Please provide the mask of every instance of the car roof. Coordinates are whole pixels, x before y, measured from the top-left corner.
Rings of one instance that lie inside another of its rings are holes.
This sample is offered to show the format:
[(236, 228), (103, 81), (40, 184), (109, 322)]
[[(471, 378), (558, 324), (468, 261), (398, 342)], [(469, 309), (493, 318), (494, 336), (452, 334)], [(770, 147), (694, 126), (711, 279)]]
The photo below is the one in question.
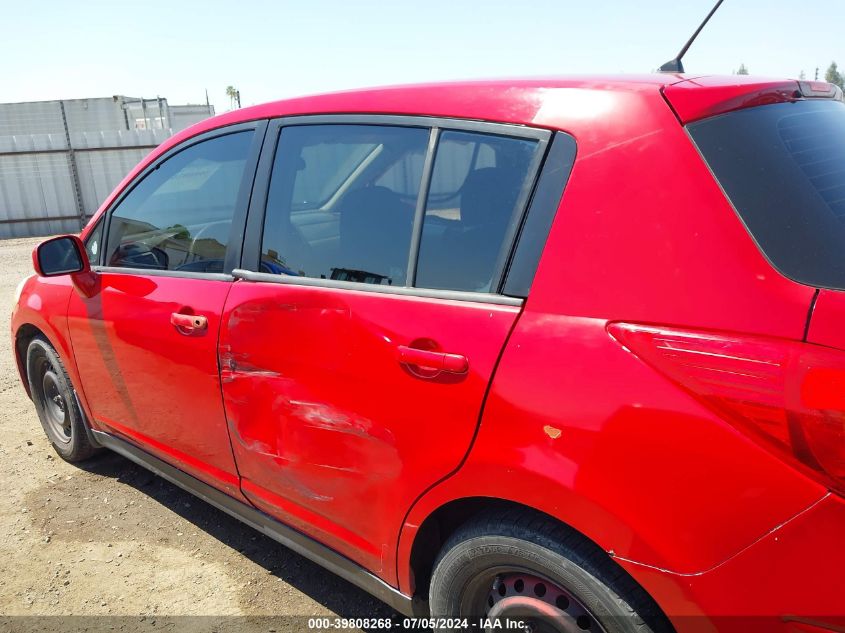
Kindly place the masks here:
[(524, 125), (555, 126), (537, 116), (550, 101), (561, 104), (561, 93), (582, 101), (584, 95), (598, 93), (646, 93), (657, 97), (666, 87), (684, 84), (684, 94), (708, 92), (710, 105), (721, 91), (729, 90), (733, 98), (744, 93), (751, 93), (763, 86), (797, 86), (797, 81), (744, 76), (699, 76), (683, 74), (663, 73), (638, 75), (595, 75), (461, 81), (366, 88), (299, 97), (256, 105), (224, 113), (200, 122), (173, 137), (173, 143), (218, 127), (259, 119), (314, 114), (388, 114), (477, 119)]
[(551, 77), (459, 81), (375, 87), (334, 92), (298, 97), (255, 105), (224, 113), (204, 120), (178, 134), (179, 140), (219, 127), (259, 119), (312, 114), (388, 114), (477, 119), (520, 124), (531, 124), (546, 95), (553, 90), (652, 91), (657, 93), (661, 87), (684, 80), (682, 75), (657, 74), (635, 75)]
[[(493, 101), (492, 96), (498, 94), (507, 94), (512, 101), (528, 93), (556, 88), (618, 90), (636, 90), (645, 87), (656, 90), (664, 86), (684, 80), (684, 76), (673, 74), (646, 74), (642, 75), (605, 75), (488, 79), (397, 85), (372, 87), (310, 95), (260, 104), (225, 113), (207, 120), (211, 127), (224, 123), (285, 115), (294, 112), (350, 112), (349, 107), (359, 108), (363, 103), (371, 103), (374, 108), (378, 102), (385, 102), (378, 110), (388, 107), (400, 108), (402, 114), (412, 112), (425, 115), (440, 116), (444, 110), (435, 101), (419, 100), (423, 97), (452, 97), (463, 94), (480, 105)], [(407, 107), (401, 104), (407, 100)]]

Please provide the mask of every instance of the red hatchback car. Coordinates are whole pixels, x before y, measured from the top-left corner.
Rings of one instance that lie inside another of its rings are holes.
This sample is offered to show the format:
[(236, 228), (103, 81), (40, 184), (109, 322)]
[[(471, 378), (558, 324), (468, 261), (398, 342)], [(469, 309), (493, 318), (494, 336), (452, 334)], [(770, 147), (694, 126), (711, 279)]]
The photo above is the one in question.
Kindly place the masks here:
[(366, 90), (290, 100), (238, 110), (205, 121), (167, 140), (124, 179), (81, 234), (50, 239), (34, 252), (36, 275), (23, 282), (11, 324), (19, 371), (51, 443), (68, 462), (87, 459), (103, 446), (125, 455), (376, 595), (406, 615), (432, 617), (436, 628), (484, 628), (499, 619), (532, 631), (842, 631), (845, 602), (845, 109), (840, 90), (826, 83), (667, 75), (463, 83)]

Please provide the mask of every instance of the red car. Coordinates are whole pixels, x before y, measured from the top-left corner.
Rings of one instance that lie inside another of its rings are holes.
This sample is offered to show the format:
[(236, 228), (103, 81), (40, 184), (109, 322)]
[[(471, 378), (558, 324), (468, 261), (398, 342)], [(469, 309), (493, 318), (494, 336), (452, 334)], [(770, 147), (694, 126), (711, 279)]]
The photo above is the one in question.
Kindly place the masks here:
[(505, 621), (533, 631), (839, 631), (845, 622), (845, 114), (841, 91), (827, 83), (667, 74), (648, 76), (481, 82), (377, 89), (297, 99), (237, 110), (202, 122), (162, 144), (125, 178), (80, 235), (48, 239), (33, 254), (37, 274), (21, 284), (11, 330), (22, 379), (56, 452), (70, 462), (89, 458), (101, 447), (123, 454), (376, 595), (419, 624), (466, 629)]

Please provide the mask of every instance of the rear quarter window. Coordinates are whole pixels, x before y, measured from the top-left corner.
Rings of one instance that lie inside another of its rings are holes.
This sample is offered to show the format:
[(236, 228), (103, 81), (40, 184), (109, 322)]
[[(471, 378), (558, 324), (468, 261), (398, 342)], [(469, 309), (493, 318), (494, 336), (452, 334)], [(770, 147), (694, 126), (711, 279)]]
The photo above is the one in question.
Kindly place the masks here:
[(688, 131), (702, 155), (760, 249), (776, 269), (789, 278), (812, 286), (845, 289), (845, 104), (837, 101), (808, 101), (754, 107), (729, 113), (689, 125)]

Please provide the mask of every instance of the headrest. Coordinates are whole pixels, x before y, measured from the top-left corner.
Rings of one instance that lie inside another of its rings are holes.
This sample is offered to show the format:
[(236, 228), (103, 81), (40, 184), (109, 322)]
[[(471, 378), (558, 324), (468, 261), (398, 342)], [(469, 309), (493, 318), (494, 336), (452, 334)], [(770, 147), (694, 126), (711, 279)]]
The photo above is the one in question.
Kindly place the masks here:
[[(385, 187), (377, 186), (359, 189), (348, 193), (339, 206), (340, 218), (340, 243), (344, 267), (363, 270), (382, 275), (394, 274), (394, 270), (404, 270), (407, 260), (413, 216), (413, 209), (402, 201), (400, 195)], [(394, 281), (403, 281), (397, 277)]]
[(475, 226), (483, 224), (488, 224), (498, 225), (505, 222), (510, 218), (520, 190), (519, 184), (516, 180), (514, 170), (498, 167), (489, 167), (476, 170), (469, 173), (461, 189), (461, 223), (466, 226)]

